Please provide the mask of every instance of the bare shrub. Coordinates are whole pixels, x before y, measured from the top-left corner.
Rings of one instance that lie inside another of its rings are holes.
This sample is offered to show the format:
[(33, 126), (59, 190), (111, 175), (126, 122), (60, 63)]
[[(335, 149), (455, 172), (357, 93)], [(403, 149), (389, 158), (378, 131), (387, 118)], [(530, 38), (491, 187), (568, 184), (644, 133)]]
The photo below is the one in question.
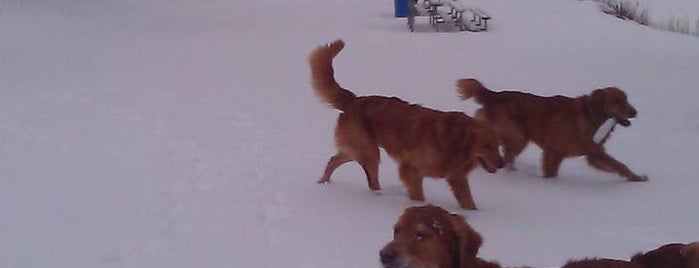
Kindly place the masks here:
[(650, 25), (650, 21), (648, 11), (649, 10), (645, 9), (633, 20), (642, 25), (648, 26)]
[(693, 28), (690, 22), (690, 19), (686, 16), (682, 18), (673, 17), (669, 18), (667, 25), (663, 25), (663, 23), (653, 22), (650, 19), (649, 13), (647, 9), (642, 9), (635, 0), (590, 0), (601, 3), (601, 8), (603, 12), (621, 19), (634, 21), (642, 25), (649, 26), (677, 33), (699, 36), (699, 18), (696, 20)]
[(603, 8), (603, 12), (614, 16), (621, 19), (627, 20), (631, 20), (643, 25), (649, 25), (650, 21), (648, 11), (645, 9), (641, 10), (638, 2), (634, 2), (619, 0), (597, 0), (604, 5)]
[(690, 26), (689, 19), (686, 17), (680, 19), (673, 17), (672, 16), (669, 20), (668, 25), (668, 30), (673, 32), (685, 34), (690, 34)]

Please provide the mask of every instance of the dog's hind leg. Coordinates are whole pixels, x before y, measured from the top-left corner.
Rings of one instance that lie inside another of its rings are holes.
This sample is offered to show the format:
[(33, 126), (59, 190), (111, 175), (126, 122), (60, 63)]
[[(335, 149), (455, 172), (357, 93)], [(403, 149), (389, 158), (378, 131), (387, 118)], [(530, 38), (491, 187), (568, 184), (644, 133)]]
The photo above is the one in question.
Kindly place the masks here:
[(378, 178), (378, 174), (380, 158), (379, 146), (370, 134), (361, 120), (356, 117), (349, 116), (345, 114), (340, 114), (336, 131), (336, 141), (338, 149), (345, 154), (351, 159), (359, 163), (365, 172), (369, 188), (374, 191), (379, 191), (381, 188)]
[(499, 137), (503, 147), (503, 155), (505, 162), (505, 166), (508, 171), (516, 171), (514, 164), (515, 159), (526, 147), (528, 143), (528, 140), (526, 136), (516, 124), (505, 116), (498, 116), (498, 113), (494, 112), (490, 114), (496, 114), (491, 118), (482, 108), (477, 111), (475, 116), (480, 120), (485, 120), (491, 122), (497, 122), (497, 124), (492, 124), (495, 128), (496, 132)]
[(347, 154), (354, 160), (360, 164), (364, 171), (367, 179), (368, 187), (373, 191), (378, 194), (381, 189), (378, 177), (380, 157), (379, 147), (366, 133), (357, 131), (359, 132), (352, 133), (356, 135), (349, 140), (349, 144), (351, 144), (351, 149), (346, 150)]
[(375, 153), (360, 153), (355, 151), (351, 151), (347, 153), (339, 152), (330, 158), (327, 164), (324, 174), (318, 182), (319, 184), (330, 182), (330, 178), (335, 169), (336, 169), (343, 164), (350, 162), (353, 160), (359, 163), (363, 169), (367, 178), (369, 188), (374, 191), (378, 191), (381, 190), (378, 178), (378, 166), (380, 161), (378, 147), (375, 148)]
[(557, 153), (552, 150), (544, 150), (543, 153), (542, 162), (543, 174), (544, 178), (552, 178), (557, 177), (560, 166), (562, 162), (563, 158), (561, 154)]
[(401, 163), (399, 169), (399, 174), (400, 178), (407, 190), (410, 199), (420, 201), (425, 201), (422, 181), (423, 183), (423, 179), (419, 174), (418, 170), (406, 163)]
[(467, 176), (451, 176), (446, 178), (451, 188), (455, 197), (459, 203), (462, 208), (472, 210), (476, 210), (477, 208), (471, 192)]
[(338, 152), (333, 156), (329, 159), (323, 175), (319, 181), (318, 182), (319, 184), (326, 183), (330, 182), (330, 178), (333, 172), (340, 166), (348, 162), (352, 161), (352, 159), (346, 154), (342, 152)]
[(374, 148), (366, 148), (366, 151), (361, 154), (356, 160), (362, 167), (365, 173), (367, 179), (368, 187), (374, 192), (378, 193), (381, 189), (378, 177), (379, 166), (380, 158), (378, 146), (374, 145)]
[(515, 171), (517, 170), (514, 165), (515, 158), (524, 150), (528, 142), (526, 138), (515, 131), (514, 131), (505, 139), (503, 139), (503, 156), (505, 161), (506, 167), (508, 171)]

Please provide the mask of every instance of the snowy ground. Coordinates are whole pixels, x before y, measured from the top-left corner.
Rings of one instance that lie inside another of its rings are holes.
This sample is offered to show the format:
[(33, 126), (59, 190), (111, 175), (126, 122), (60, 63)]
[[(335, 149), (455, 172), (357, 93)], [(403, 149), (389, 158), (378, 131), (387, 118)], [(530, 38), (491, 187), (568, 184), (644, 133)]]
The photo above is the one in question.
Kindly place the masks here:
[(433, 108), (474, 112), (476, 104), (458, 101), (453, 84), (457, 78), (476, 77), (492, 88), (517, 88), (544, 95), (561, 94), (576, 96), (605, 85), (616, 85), (626, 90), (640, 114), (629, 129), (616, 129), (607, 149), (634, 170), (652, 177), (648, 183), (626, 183), (616, 176), (591, 170), (580, 158), (564, 162), (559, 180), (544, 180), (538, 177), (539, 150), (531, 146), (519, 159), (520, 172), (488, 174), (479, 169), (471, 174), (471, 185), (480, 211), (461, 211), (444, 181), (426, 181), (427, 201), (468, 216), (468, 220), (486, 239), (480, 255), (507, 265), (558, 266), (569, 258), (591, 256), (627, 258), (636, 251), (651, 249), (665, 243), (699, 240), (696, 194), (699, 184), (699, 171), (694, 162), (699, 145), (699, 109), (696, 104), (699, 67), (698, 39), (643, 27), (605, 15), (592, 2), (531, 0), (469, 1), (493, 15), (492, 30), (485, 33), (434, 33), (424, 21), (418, 21), (416, 33), (406, 32), (405, 21), (392, 18), (392, 1), (357, 0), (295, 1), (82, 0), (48, 1), (6, 0), (0, 4), (0, 205), (0, 267), (378, 267), (378, 249), (391, 239), (391, 227), (404, 207), (417, 204), (404, 196), (394, 163), (386, 157), (381, 166), (382, 196), (370, 195), (360, 167), (348, 164), (336, 172), (332, 185), (315, 185), (328, 157), (333, 154), (332, 129), (337, 112), (322, 105), (311, 92), (306, 58), (311, 48), (340, 37), (348, 44), (336, 61), (338, 81), (358, 94), (394, 95)]

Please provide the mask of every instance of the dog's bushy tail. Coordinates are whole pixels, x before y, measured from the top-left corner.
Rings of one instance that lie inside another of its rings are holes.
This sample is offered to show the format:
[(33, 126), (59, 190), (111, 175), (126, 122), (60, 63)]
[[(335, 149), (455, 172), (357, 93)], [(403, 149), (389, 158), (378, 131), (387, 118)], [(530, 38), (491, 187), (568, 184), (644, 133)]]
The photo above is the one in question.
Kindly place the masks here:
[(470, 78), (468, 79), (459, 79), (456, 84), (459, 96), (462, 100), (466, 100), (473, 97), (475, 101), (480, 104), (483, 104), (486, 100), (493, 92), (488, 89), (481, 83), (475, 79)]
[(315, 92), (322, 100), (338, 110), (345, 111), (347, 108), (357, 97), (354, 93), (341, 87), (336, 81), (334, 77), (334, 70), (332, 64), (333, 60), (345, 46), (343, 40), (337, 40), (329, 44), (317, 48), (309, 55), (309, 62), (312, 79), (312, 85)]

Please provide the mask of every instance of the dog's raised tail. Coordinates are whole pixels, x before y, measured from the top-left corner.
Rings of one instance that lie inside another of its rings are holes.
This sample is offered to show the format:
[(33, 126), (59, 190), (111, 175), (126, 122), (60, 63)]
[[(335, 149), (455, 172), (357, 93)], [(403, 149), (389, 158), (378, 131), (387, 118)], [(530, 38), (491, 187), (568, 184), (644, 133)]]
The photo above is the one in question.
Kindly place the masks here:
[(342, 40), (337, 40), (329, 44), (317, 48), (309, 55), (309, 62), (311, 73), (312, 85), (315, 92), (322, 100), (338, 110), (345, 111), (347, 108), (357, 97), (354, 93), (341, 87), (336, 81), (334, 77), (334, 70), (332, 64), (333, 60), (338, 53), (346, 46)]
[(485, 96), (490, 92), (484, 85), (477, 80), (472, 78), (466, 79), (459, 79), (456, 84), (459, 96), (462, 100), (466, 100), (470, 98), (474, 98), (477, 103), (482, 104)]

